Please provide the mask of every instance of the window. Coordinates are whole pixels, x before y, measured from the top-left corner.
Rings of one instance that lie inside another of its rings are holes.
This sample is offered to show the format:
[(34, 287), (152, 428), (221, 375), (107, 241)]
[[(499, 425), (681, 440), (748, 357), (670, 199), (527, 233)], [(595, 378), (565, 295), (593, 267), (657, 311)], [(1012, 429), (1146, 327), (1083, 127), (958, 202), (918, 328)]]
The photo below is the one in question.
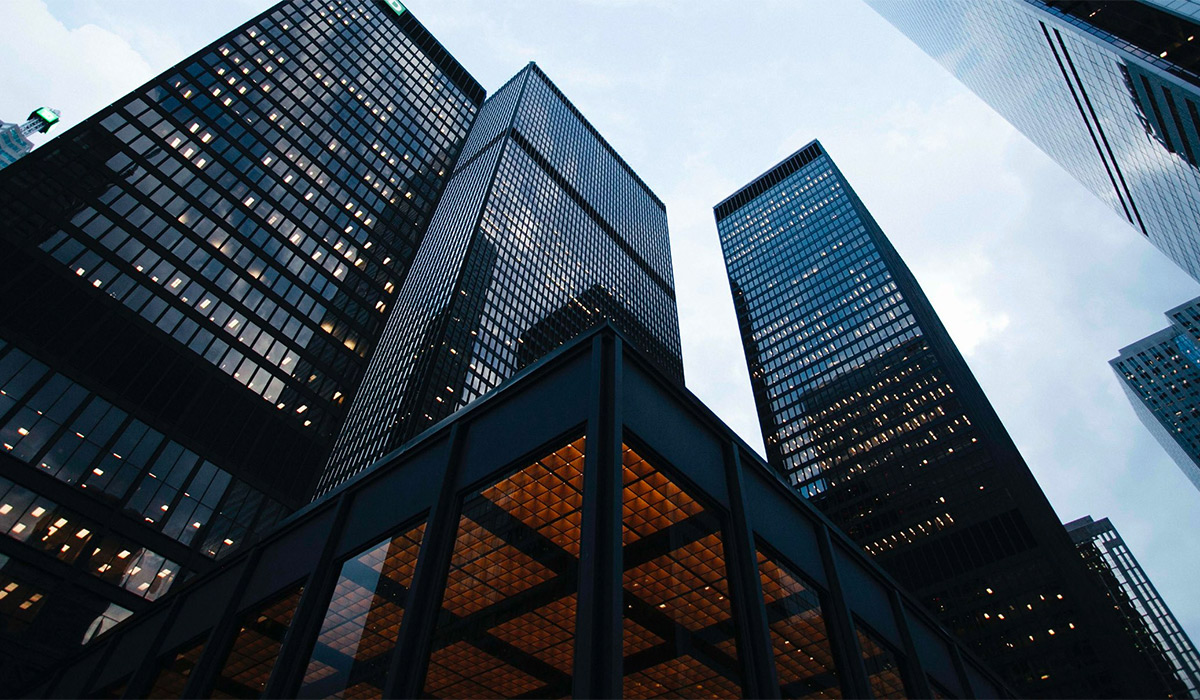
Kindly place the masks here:
[(303, 591), (303, 585), (297, 585), (280, 596), (249, 611), (244, 615), (230, 652), (214, 685), (212, 698), (256, 698), (261, 696), (271, 672)]
[(841, 698), (838, 674), (835, 668), (819, 596), (814, 588), (789, 566), (776, 557), (766, 555), (760, 550), (758, 554), (758, 564), (780, 689), (782, 698)]

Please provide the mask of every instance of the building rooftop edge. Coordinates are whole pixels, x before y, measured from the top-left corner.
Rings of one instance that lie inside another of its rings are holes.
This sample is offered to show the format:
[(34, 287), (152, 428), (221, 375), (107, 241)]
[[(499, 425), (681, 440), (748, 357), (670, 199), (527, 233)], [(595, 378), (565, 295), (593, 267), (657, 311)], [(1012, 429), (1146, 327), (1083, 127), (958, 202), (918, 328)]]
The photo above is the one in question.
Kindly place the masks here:
[(802, 147), (784, 158), (742, 187), (712, 207), (718, 220), (726, 218), (783, 178), (791, 174), (817, 157), (828, 154), (818, 139), (813, 139)]

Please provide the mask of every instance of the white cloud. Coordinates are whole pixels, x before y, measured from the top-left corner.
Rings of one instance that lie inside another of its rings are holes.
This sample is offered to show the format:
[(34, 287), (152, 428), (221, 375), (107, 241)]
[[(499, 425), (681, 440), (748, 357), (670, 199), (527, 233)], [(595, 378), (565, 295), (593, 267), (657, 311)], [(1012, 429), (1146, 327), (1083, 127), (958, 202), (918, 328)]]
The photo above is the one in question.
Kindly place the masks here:
[(0, 44), (0, 65), (5, 67), (0, 73), (0, 120), (13, 121), (22, 118), (34, 108), (44, 105), (62, 110), (62, 124), (50, 133), (61, 133), (65, 128), (95, 112), (154, 75), (154, 69), (122, 36), (94, 24), (69, 27), (56, 17), (42, 0), (18, 0), (4, 4), (5, 41)]

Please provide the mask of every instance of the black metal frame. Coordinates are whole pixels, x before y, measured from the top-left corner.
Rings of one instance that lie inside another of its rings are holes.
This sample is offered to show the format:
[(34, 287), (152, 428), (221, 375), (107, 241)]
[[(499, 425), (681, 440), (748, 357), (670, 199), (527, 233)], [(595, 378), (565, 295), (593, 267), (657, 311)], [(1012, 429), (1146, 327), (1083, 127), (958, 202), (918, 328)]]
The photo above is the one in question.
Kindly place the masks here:
[[(601, 326), (552, 353), (505, 385), (434, 427), (284, 523), (258, 544), (231, 558), (223, 567), (173, 591), (147, 613), (134, 616), (65, 667), (35, 695), (98, 693), (94, 675), (81, 684), (67, 681), (77, 670), (108, 667), (106, 678), (129, 678), (128, 698), (144, 694), (158, 669), (166, 641), (212, 632), (186, 687), (185, 697), (205, 697), (231, 647), (240, 615), (274, 593), (263, 592), (264, 569), (283, 566), (266, 580), (289, 582), (274, 588), (277, 593), (304, 580), (305, 589), (280, 650), (264, 695), (293, 696), (298, 690), (344, 560), (429, 514), (383, 692), (384, 697), (421, 697), (427, 663), (430, 653), (463, 502), (481, 483), (492, 482), (584, 433), (586, 437), (572, 696), (619, 697), (622, 692), (623, 551), (622, 546), (622, 444), (628, 444), (698, 497), (719, 520), (745, 696), (775, 698), (780, 692), (756, 559), (756, 542), (760, 540), (818, 586), (843, 693), (848, 697), (871, 697), (853, 626), (859, 616), (874, 630), (896, 628), (901, 635), (885, 640), (900, 651), (908, 693), (929, 697), (920, 639), (934, 639), (956, 660), (954, 677), (935, 677), (937, 684), (975, 698), (1007, 693), (1004, 686), (849, 541), (772, 474), (759, 458), (695, 398), (663, 376), (610, 326)], [(343, 540), (352, 513), (366, 493), (377, 499), (394, 494), (383, 520), (349, 544)], [(192, 609), (223, 573), (237, 578), (214, 625), (211, 610), (199, 618)], [(885, 609), (865, 605), (841, 589), (848, 573), (887, 592)], [(113, 656), (116, 645), (148, 624), (158, 624), (139, 656)], [(800, 544), (776, 542), (760, 528), (764, 518), (783, 519)], [(408, 485), (419, 478), (437, 499), (423, 502)], [(978, 688), (968, 680), (968, 668), (993, 687)], [(796, 546), (819, 553), (820, 571)], [(917, 623), (926, 629), (919, 640), (909, 629)]]

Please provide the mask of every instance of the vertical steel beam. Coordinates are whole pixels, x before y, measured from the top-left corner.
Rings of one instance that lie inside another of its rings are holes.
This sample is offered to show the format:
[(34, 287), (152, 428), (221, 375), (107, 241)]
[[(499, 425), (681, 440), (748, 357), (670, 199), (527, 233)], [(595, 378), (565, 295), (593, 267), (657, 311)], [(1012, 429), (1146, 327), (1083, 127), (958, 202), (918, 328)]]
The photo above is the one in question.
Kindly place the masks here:
[(411, 586), (405, 601), (405, 613), (395, 648), (392, 653), (383, 690), (384, 698), (421, 698), (431, 647), (433, 634), (441, 607), (449, 564), (455, 544), (459, 505), (457, 495), (462, 453), (467, 430), (466, 421), (458, 420), (450, 425), (448, 455), (439, 496), (429, 515)]
[[(122, 697), (129, 698), (148, 698), (151, 687), (162, 666), (162, 646), (165, 639), (182, 607), (183, 601), (188, 597), (184, 595), (176, 595), (170, 603), (168, 610), (160, 627), (142, 660), (131, 676)], [(104, 666), (106, 662), (102, 662), (99, 666)], [(115, 644), (111, 644), (109, 652)]]
[(905, 658), (902, 667), (902, 674), (909, 693), (912, 697), (928, 698), (933, 696), (921, 659), (909, 626), (909, 621), (905, 606), (897, 589), (889, 588), (888, 593), (889, 601), (903, 644), (905, 652)]
[(260, 546), (252, 546), (234, 594), (219, 615), (200, 656), (181, 695), (181, 698), (210, 698), (215, 677), (231, 650), (242, 599), (242, 594), (254, 573), (264, 548)]
[(826, 616), (832, 650), (842, 684), (844, 698), (870, 698), (872, 695), (850, 609), (846, 601), (834, 553), (828, 525), (821, 523), (817, 529), (818, 544), (829, 587)]
[(726, 574), (730, 584), (740, 641), (739, 654), (745, 674), (745, 696), (755, 698), (778, 698), (780, 691), (756, 555), (756, 547), (745, 501), (740, 449), (736, 441), (730, 440), (724, 444), (723, 459), (731, 507), (731, 526), (725, 543)]
[(282, 644), (273, 670), (263, 693), (263, 698), (295, 697), (306, 668), (314, 637), (318, 633), (340, 569), (334, 566), (333, 559), (341, 533), (349, 512), (351, 494), (343, 491), (337, 498), (331, 526), (314, 569), (309, 578), (304, 592)]
[(592, 339), (590, 410), (586, 431), (578, 594), (576, 619), (573, 698), (616, 698), (622, 695), (622, 490), (623, 486), (621, 389), (622, 379), (622, 341), (612, 333), (602, 331)]
[(976, 698), (980, 697), (977, 690), (973, 687), (966, 669), (965, 662), (961, 654), (961, 650), (957, 644), (952, 644), (950, 649), (953, 663), (958, 674), (962, 688), (962, 697), (967, 698)]

